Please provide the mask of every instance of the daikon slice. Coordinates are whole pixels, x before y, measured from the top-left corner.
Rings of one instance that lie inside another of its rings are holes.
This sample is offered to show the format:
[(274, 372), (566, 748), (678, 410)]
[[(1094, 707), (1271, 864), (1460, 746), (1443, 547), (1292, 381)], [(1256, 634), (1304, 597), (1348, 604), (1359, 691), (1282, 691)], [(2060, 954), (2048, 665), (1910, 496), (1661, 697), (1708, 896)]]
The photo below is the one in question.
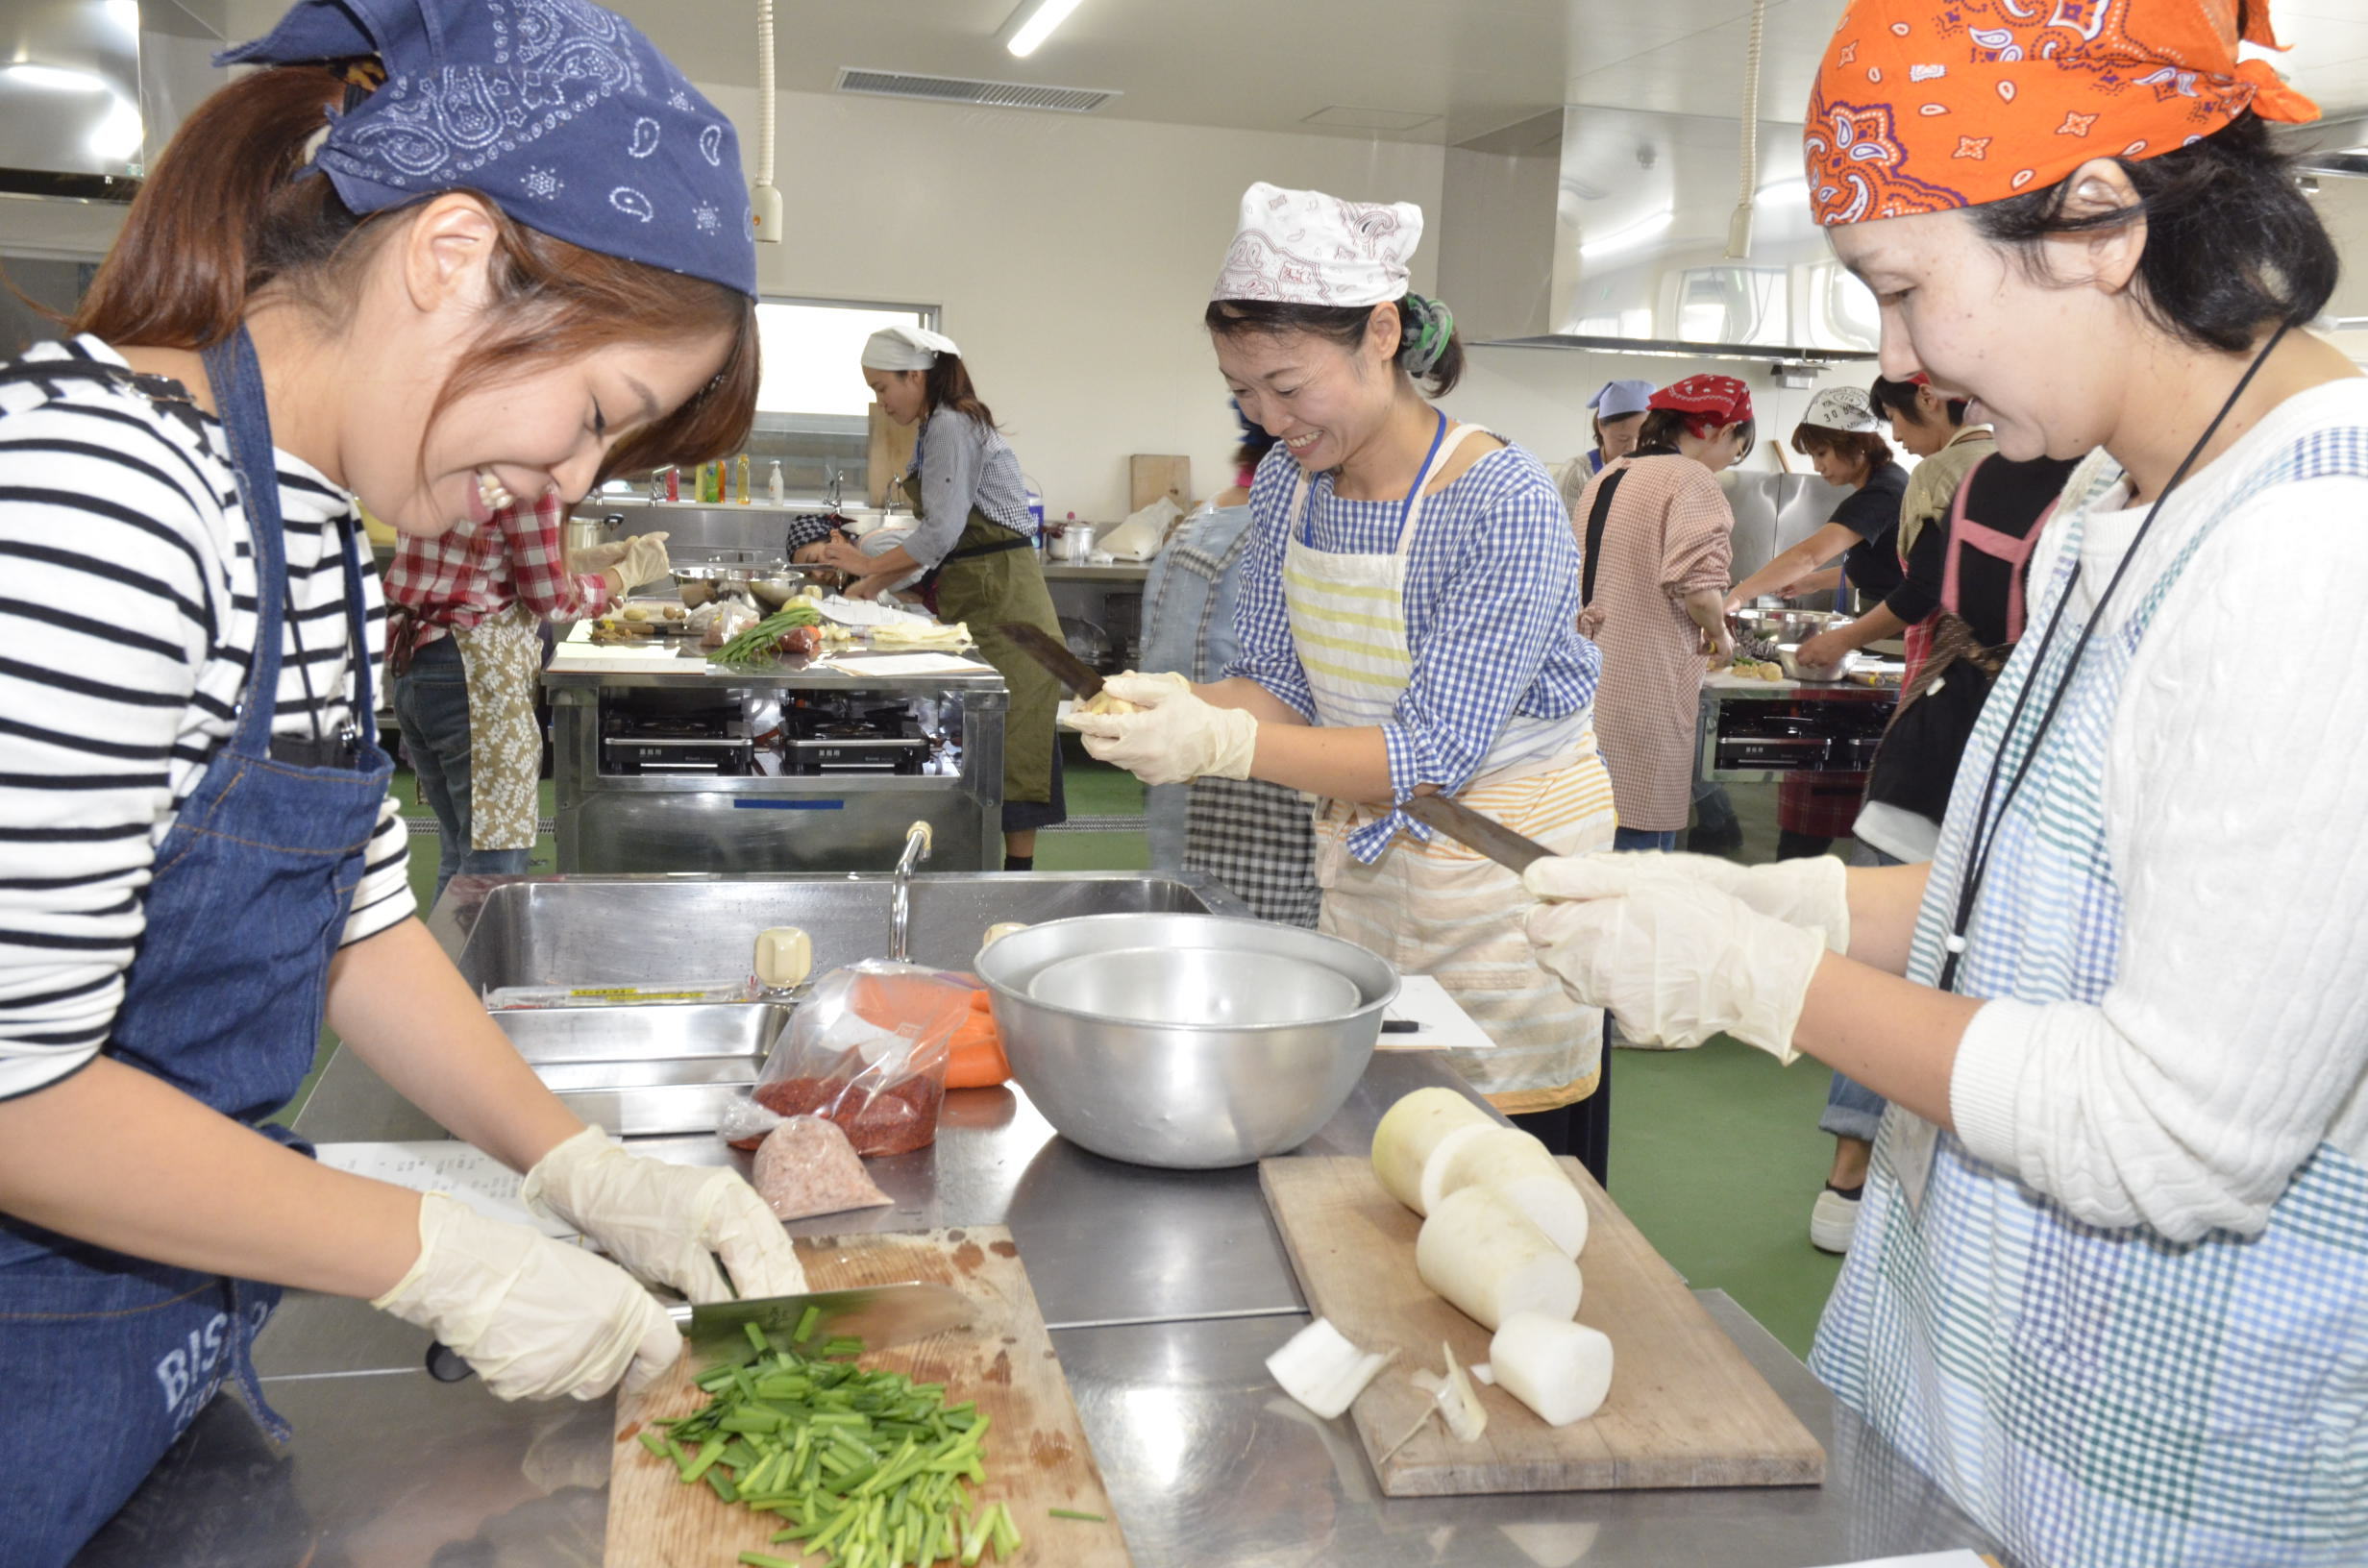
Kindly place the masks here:
[(1457, 1360), (1451, 1346), (1443, 1341), (1442, 1348), (1444, 1358), (1444, 1377), (1437, 1397), (1443, 1414), (1453, 1436), (1460, 1442), (1473, 1442), (1484, 1433), (1487, 1424), (1486, 1411), (1467, 1372)]
[(1531, 1137), (1513, 1129), (1485, 1122), (1453, 1128), (1438, 1140), (1422, 1166), (1414, 1209), (1426, 1216), (1448, 1192), (1476, 1183), (1468, 1180), (1448, 1182), (1463, 1163), (1458, 1158), (1463, 1150), (1487, 1142), (1493, 1134), (1505, 1134), (1517, 1139)]
[(1268, 1369), (1286, 1392), (1318, 1416), (1329, 1419), (1343, 1414), (1394, 1353), (1367, 1353), (1345, 1338), (1326, 1319), (1317, 1318), (1267, 1359)]
[(1492, 1332), (1511, 1314), (1526, 1311), (1569, 1319), (1579, 1308), (1582, 1286), (1579, 1268), (1506, 1196), (1491, 1187), (1469, 1187), (1445, 1197), (1424, 1222), (1418, 1236), (1417, 1265), (1422, 1283)]
[(1607, 1396), (1614, 1370), (1613, 1341), (1595, 1329), (1554, 1315), (1517, 1312), (1506, 1316), (1492, 1340), (1490, 1363), (1497, 1384), (1513, 1394), (1551, 1426), (1564, 1426), (1594, 1414)]
[(1587, 1240), (1589, 1220), (1585, 1200), (1576, 1186), (1540, 1139), (1517, 1129), (1485, 1124), (1454, 1131), (1437, 1144), (1423, 1169), (1420, 1193), (1424, 1213), (1449, 1193), (1477, 1185), (1492, 1186), (1512, 1199), (1567, 1257), (1577, 1258)]
[(1435, 1087), (1416, 1090), (1398, 1099), (1382, 1117), (1374, 1133), (1370, 1155), (1376, 1175), (1393, 1198), (1419, 1213), (1420, 1179), (1424, 1164), (1439, 1140), (1459, 1127), (1492, 1124), (1486, 1111), (1454, 1090)]

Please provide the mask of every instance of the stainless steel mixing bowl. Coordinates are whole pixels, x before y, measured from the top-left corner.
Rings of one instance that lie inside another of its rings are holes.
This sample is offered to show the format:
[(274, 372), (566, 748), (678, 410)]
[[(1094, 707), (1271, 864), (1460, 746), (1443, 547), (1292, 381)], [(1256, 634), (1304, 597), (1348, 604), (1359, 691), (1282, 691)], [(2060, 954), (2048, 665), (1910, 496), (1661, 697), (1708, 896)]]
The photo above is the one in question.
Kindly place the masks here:
[[(1014, 1077), (1056, 1131), (1098, 1154), (1135, 1164), (1178, 1168), (1215, 1168), (1245, 1164), (1301, 1144), (1338, 1110), (1364, 1072), (1398, 981), (1389, 965), (1355, 943), (1295, 927), (1200, 914), (1098, 915), (1047, 922), (1005, 936), (980, 952), (974, 967), (987, 987)], [(1340, 1005), (1322, 1017), (1303, 1016), (1327, 992)], [(1251, 1021), (1296, 1012), (1297, 1021)], [(1034, 991), (1040, 976), (1057, 1000)]]

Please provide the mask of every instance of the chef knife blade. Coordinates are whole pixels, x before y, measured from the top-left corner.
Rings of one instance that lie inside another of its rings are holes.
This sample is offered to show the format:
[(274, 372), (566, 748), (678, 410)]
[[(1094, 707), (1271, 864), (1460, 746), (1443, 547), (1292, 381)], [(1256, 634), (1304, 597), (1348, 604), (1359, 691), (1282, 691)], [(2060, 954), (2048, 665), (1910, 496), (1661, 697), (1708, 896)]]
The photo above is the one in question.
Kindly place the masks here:
[(1519, 874), (1534, 862), (1556, 853), (1522, 835), (1443, 796), (1417, 796), (1402, 803), (1401, 811)]
[[(966, 1325), (973, 1317), (973, 1302), (964, 1294), (941, 1284), (902, 1283), (796, 1295), (734, 1300), (703, 1304), (671, 1303), (666, 1311), (687, 1336), (694, 1360), (713, 1360), (752, 1348), (743, 1325), (753, 1322), (785, 1345), (812, 1308), (820, 1312), (806, 1338), (797, 1348), (811, 1356), (832, 1337), (859, 1337), (868, 1351), (911, 1341)], [(426, 1369), (440, 1382), (461, 1381), (473, 1373), (465, 1360), (438, 1341), (429, 1348)]]
[(1056, 678), (1080, 701), (1089, 700), (1100, 692), (1104, 683), (1101, 675), (1074, 654), (1064, 643), (1037, 627), (1022, 624), (1002, 624), (997, 628)]

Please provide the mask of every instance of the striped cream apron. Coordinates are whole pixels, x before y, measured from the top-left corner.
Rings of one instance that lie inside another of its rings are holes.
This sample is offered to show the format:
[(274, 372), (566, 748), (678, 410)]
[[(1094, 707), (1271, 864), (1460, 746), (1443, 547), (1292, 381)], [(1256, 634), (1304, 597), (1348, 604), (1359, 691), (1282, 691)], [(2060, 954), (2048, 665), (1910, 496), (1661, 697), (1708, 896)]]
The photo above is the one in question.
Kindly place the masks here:
[[(1530, 898), (1514, 873), (1443, 837), (1426, 843), (1401, 831), (1370, 866), (1347, 854), (1348, 834), (1382, 813), (1367, 805), (1326, 799), (1317, 810), (1317, 879), (1323, 892), (1319, 929), (1359, 943), (1408, 974), (1433, 975), (1496, 1043), (1494, 1049), (1446, 1052), (1456, 1069), (1507, 1115), (1551, 1110), (1588, 1097), (1598, 1082), (1602, 1013), (1577, 1004), (1535, 963), (1522, 925)], [(1318, 551), (1295, 527), (1285, 553), (1285, 597), (1294, 641), (1322, 725), (1368, 728), (1392, 722), (1415, 667), (1404, 606), (1408, 553), (1429, 483), (1474, 427), (1461, 427), (1443, 438), (1411, 495), (1394, 553), (1370, 554)], [(1611, 784), (1595, 746), (1589, 714), (1557, 721), (1513, 719), (1459, 801), (1565, 855), (1610, 848), (1616, 827)], [(1536, 756), (1540, 725), (1569, 731), (1545, 760), (1490, 766), (1493, 757)], [(1302, 473), (1286, 515), (1297, 516), (1308, 482)]]

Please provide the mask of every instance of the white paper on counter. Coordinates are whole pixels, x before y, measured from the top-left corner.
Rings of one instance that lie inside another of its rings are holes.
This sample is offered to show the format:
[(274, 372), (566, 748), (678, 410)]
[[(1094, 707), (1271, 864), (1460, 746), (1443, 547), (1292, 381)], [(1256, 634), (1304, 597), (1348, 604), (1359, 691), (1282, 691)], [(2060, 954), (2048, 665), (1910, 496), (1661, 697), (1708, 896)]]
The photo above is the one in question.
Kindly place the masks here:
[(841, 625), (863, 627), (898, 624), (931, 625), (933, 620), (927, 614), (872, 600), (857, 600), (832, 595), (819, 601), (816, 607), (821, 615)]
[(1385, 1019), (1410, 1019), (1421, 1027), (1411, 1033), (1382, 1032), (1374, 1048), (1379, 1051), (1424, 1051), (1449, 1049), (1495, 1050), (1497, 1044), (1447, 993), (1438, 979), (1429, 975), (1403, 975), (1399, 993), (1385, 1014)]
[(991, 673), (993, 667), (982, 662), (947, 653), (924, 652), (905, 654), (842, 653), (831, 655), (827, 661), (832, 667), (853, 676)]
[(1992, 1568), (1990, 1560), (1972, 1551), (1961, 1549), (1953, 1551), (1872, 1559), (1846, 1564), (1837, 1564), (1833, 1568)]
[(440, 1140), (332, 1142), (318, 1145), (316, 1154), (323, 1165), (419, 1191), (442, 1191), (463, 1202), (483, 1216), (500, 1221), (522, 1224), (554, 1237), (568, 1238), (578, 1234), (563, 1221), (535, 1214), (519, 1197), (524, 1178), (488, 1154), (463, 1141)]

